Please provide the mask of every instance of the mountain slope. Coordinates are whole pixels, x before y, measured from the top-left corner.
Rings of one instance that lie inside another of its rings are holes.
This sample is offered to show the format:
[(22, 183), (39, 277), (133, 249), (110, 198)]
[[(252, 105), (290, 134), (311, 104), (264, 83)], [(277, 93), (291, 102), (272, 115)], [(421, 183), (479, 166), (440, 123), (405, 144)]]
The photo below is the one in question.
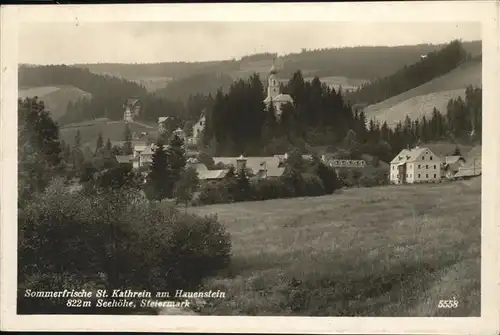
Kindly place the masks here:
[(386, 121), (389, 126), (394, 126), (397, 122), (403, 121), (407, 114), (412, 119), (416, 119), (424, 115), (429, 115), (435, 107), (442, 112), (446, 112), (446, 106), (449, 99), (460, 96), (464, 97), (466, 86), (471, 85), (478, 87), (482, 87), (482, 62), (479, 60), (472, 60), (463, 64), (445, 75), (436, 78), (422, 85), (376, 104), (365, 107), (364, 111), (368, 119), (374, 118), (382, 123)]
[(19, 98), (33, 97), (36, 96), (45, 103), (45, 105), (50, 112), (53, 119), (56, 120), (60, 119), (66, 112), (66, 108), (69, 102), (74, 102), (85, 97), (90, 99), (91, 94), (78, 88), (71, 86), (62, 85), (60, 86), (42, 86), (20, 89), (18, 94)]

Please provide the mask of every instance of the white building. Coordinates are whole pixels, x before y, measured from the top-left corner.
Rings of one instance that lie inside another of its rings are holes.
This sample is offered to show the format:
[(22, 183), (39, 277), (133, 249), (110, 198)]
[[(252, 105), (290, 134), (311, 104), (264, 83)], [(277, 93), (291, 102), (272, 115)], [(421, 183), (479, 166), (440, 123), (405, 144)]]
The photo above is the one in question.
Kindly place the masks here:
[(436, 182), (441, 180), (441, 169), (442, 163), (441, 158), (434, 154), (430, 149), (423, 147), (414, 147), (416, 148), (403, 150), (390, 162), (390, 182), (393, 184), (418, 183), (431, 182)]
[(192, 144), (198, 144), (200, 141), (204, 129), (206, 125), (206, 120), (205, 111), (206, 110), (202, 111), (201, 115), (198, 121), (193, 125), (192, 134), (192, 141), (191, 139)]
[(166, 131), (167, 127), (167, 123), (171, 120), (173, 120), (173, 118), (169, 116), (165, 116), (167, 117), (159, 117), (158, 120), (158, 131), (161, 133), (165, 131)]
[(282, 107), (287, 103), (293, 104), (293, 99), (290, 95), (286, 94), (280, 94), (280, 83), (277, 79), (276, 75), (278, 71), (274, 65), (273, 65), (269, 71), (267, 92), (267, 96), (264, 102), (268, 109), (271, 103), (272, 103), (275, 109), (275, 114), (277, 119), (279, 120), (282, 112)]
[(137, 99), (127, 99), (123, 106), (124, 108), (124, 115), (123, 117), (125, 122), (129, 123), (134, 121), (134, 120), (140, 113), (142, 105), (141, 101)]

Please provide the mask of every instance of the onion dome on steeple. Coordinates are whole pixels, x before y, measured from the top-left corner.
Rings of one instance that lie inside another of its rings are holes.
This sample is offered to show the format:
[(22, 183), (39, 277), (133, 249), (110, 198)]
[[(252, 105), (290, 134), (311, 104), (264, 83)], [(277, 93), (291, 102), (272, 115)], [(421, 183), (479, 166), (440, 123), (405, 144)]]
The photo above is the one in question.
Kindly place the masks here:
[(278, 72), (278, 71), (274, 64), (273, 64), (270, 70), (269, 71), (270, 74), (277, 74)]

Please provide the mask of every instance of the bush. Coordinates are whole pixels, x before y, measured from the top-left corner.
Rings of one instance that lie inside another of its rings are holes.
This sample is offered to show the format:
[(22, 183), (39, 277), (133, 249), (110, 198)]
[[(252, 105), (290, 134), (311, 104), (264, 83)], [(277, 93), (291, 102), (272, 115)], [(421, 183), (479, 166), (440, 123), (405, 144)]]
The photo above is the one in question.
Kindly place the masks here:
[(260, 179), (252, 182), (251, 185), (252, 191), (255, 200), (267, 200), (272, 199), (285, 198), (289, 197), (293, 195), (289, 190), (284, 183), (282, 179), (274, 178), (270, 179)]
[(234, 201), (231, 193), (231, 189), (235, 187), (234, 182), (226, 181), (221, 181), (214, 184), (202, 184), (199, 191), (198, 197), (196, 202), (199, 204), (208, 205), (214, 204), (229, 203)]
[[(199, 217), (183, 214), (175, 209), (152, 205), (140, 193), (133, 190), (110, 190), (101, 194), (85, 194), (81, 192), (70, 192), (59, 184), (34, 198), (32, 202), (19, 212), (19, 270), (18, 313), (70, 313), (61, 300), (24, 298), (24, 290), (45, 291), (80, 289), (87, 285), (88, 289), (129, 289), (155, 291), (174, 291), (179, 288), (187, 290), (196, 288), (203, 278), (228, 265), (230, 254), (230, 236), (214, 217)], [(118, 313), (115, 309), (93, 309), (93, 313)], [(71, 309), (71, 314), (77, 313), (76, 309)]]
[(303, 190), (305, 196), (320, 196), (325, 194), (325, 189), (322, 181), (317, 175), (311, 174), (302, 174)]

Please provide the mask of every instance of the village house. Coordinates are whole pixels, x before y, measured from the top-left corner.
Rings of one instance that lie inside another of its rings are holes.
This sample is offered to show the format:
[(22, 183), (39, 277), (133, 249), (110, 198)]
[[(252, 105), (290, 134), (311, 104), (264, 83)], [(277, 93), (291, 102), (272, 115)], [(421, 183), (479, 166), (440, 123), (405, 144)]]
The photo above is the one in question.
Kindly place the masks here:
[(116, 155), (115, 158), (116, 162), (121, 165), (122, 164), (131, 164), (132, 162), (133, 156), (131, 155)]
[(206, 110), (204, 109), (201, 113), (199, 120), (193, 125), (192, 130), (192, 136), (187, 138), (187, 143), (191, 145), (198, 145), (200, 142), (202, 134), (206, 124), (206, 115), (205, 117)]
[(261, 157), (245, 157), (242, 155), (239, 157), (214, 157), (214, 164), (222, 164), (225, 166), (234, 166), (237, 172), (244, 168), (247, 171), (251, 177), (267, 178), (280, 177), (284, 172), (284, 168), (280, 166), (280, 160), (277, 156)]
[(441, 158), (434, 154), (429, 148), (421, 147), (416, 147), (411, 149), (404, 149), (390, 162), (390, 182), (393, 184), (420, 183), (429, 182), (437, 182), (441, 180), (441, 169), (442, 163)]
[(138, 99), (127, 99), (123, 106), (124, 110), (124, 114), (123, 118), (125, 122), (129, 123), (134, 121), (134, 119), (138, 116), (140, 112), (142, 107), (142, 102)]
[(173, 121), (173, 118), (169, 116), (165, 116), (167, 117), (159, 117), (158, 120), (158, 132), (161, 133), (165, 132), (166, 131), (168, 127), (167, 126), (169, 122)]
[(441, 170), (442, 170), (441, 174), (442, 176), (447, 178), (448, 179), (452, 179), (454, 175), (458, 172), (460, 168), (464, 166), (466, 162), (465, 158), (461, 156), (446, 156), (443, 161), (442, 167)]

